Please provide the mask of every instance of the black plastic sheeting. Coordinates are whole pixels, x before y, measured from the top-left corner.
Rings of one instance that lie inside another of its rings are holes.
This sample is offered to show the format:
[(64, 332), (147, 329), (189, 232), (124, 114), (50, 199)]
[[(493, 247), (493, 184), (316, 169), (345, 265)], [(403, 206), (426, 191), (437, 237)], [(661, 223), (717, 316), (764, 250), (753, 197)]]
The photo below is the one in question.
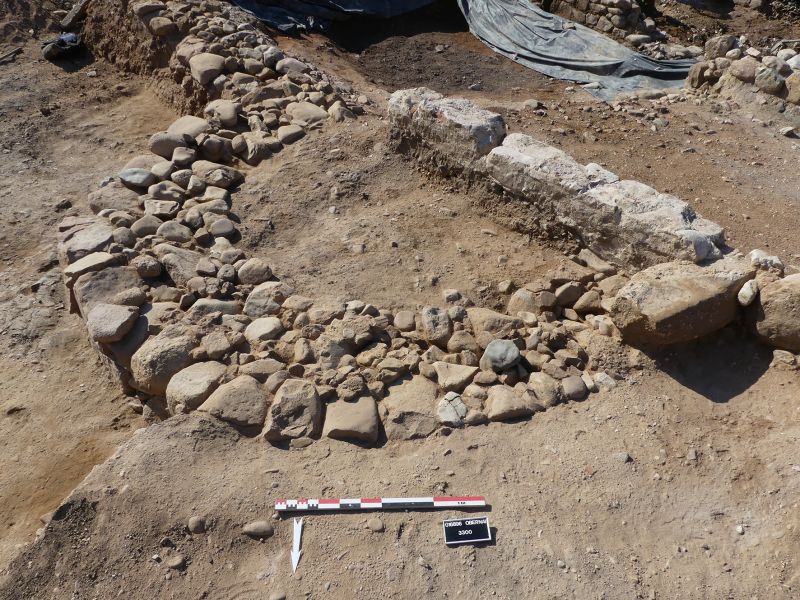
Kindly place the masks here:
[(285, 33), (294, 33), (300, 31), (323, 31), (329, 27), (331, 22), (343, 20), (354, 16), (380, 18), (391, 18), (432, 4), (435, 0), (233, 0), (235, 4), (253, 14), (262, 21)]
[[(552, 77), (589, 85), (585, 89), (603, 100), (612, 101), (618, 94), (643, 89), (667, 89), (681, 87), (694, 60), (655, 60), (634, 51), (612, 40), (601, 33), (543, 10), (526, 0), (457, 0), (472, 33), (495, 51), (525, 66)], [(332, 22), (356, 16), (390, 18), (433, 4), (434, 0), (233, 0), (236, 4), (266, 23), (284, 32), (303, 30), (326, 30)]]
[(545, 11), (525, 0), (457, 0), (473, 34), (495, 51), (521, 64), (551, 77), (592, 85), (586, 90), (608, 102), (618, 94), (643, 89), (665, 89), (681, 87), (694, 60), (688, 59), (659, 61), (640, 54), (612, 40), (601, 33)]

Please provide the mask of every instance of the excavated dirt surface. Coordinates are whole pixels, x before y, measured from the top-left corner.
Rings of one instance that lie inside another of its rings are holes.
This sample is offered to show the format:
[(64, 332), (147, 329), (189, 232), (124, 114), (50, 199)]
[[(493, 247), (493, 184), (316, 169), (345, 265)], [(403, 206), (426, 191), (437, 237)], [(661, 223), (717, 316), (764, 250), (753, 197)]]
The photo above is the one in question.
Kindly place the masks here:
[[(632, 112), (617, 112), (578, 87), (543, 76), (492, 52), (467, 31), (461, 31), (453, 13), (441, 8), (428, 18), (408, 25), (393, 24), (378, 28), (371, 26), (339, 32), (331, 41), (316, 35), (299, 41), (288, 37), (280, 41), (332, 72), (363, 82), (360, 87), (380, 106), (388, 91), (424, 85), (445, 94), (462, 96), (505, 116), (510, 131), (525, 132), (564, 150), (582, 162), (596, 162), (616, 172), (621, 178), (638, 180), (688, 201), (700, 214), (725, 226), (731, 246), (746, 249), (763, 248), (781, 255), (785, 262), (800, 266), (800, 247), (795, 236), (800, 224), (800, 172), (792, 167), (800, 150), (800, 140), (781, 136), (777, 130), (788, 124), (800, 128), (800, 123), (761, 114), (751, 106), (742, 110), (722, 109), (708, 101), (698, 106), (693, 100), (667, 105), (668, 113), (659, 113), (659, 107), (646, 100), (629, 107)], [(748, 12), (735, 21), (726, 21), (726, 30), (736, 33), (747, 32), (751, 39), (776, 35), (776, 23)], [(522, 103), (532, 98), (544, 104), (543, 114), (525, 108)], [(643, 117), (653, 111), (667, 124), (655, 126)], [(785, 36), (800, 38), (800, 28), (784, 25)], [(673, 4), (664, 12), (682, 10), (686, 21), (687, 6)], [(468, 89), (478, 83), (481, 90)], [(365, 35), (370, 44), (361, 41)]]
[[(145, 424), (101, 371), (78, 316), (66, 314), (55, 252), (55, 224), (67, 214), (87, 214), (86, 193), (145, 147), (146, 138), (176, 116), (139, 81), (87, 56), (57, 66), (40, 60), (37, 40), (22, 40), (24, 54), (0, 64), (0, 195), (0, 367), (6, 375), (0, 388), (0, 599), (57, 598), (267, 598), (275, 591), (292, 598), (736, 598), (796, 598), (800, 592), (800, 465), (796, 451), (800, 437), (797, 372), (768, 367), (772, 355), (733, 326), (704, 342), (646, 357), (634, 352), (624, 361), (630, 375), (619, 387), (512, 424), (497, 424), (371, 449), (323, 440), (301, 450), (280, 450), (197, 414), (140, 429)], [(528, 131), (576, 155), (689, 200), (701, 213), (727, 226), (733, 246), (767, 248), (798, 265), (798, 142), (777, 135), (778, 122), (763, 126), (737, 110), (723, 113), (690, 102), (670, 105), (669, 125), (653, 133), (636, 115), (615, 112), (586, 96), (495, 56), (452, 25), (447, 32), (401, 32), (360, 49), (360, 58), (321, 37), (280, 41), (369, 96), (366, 116), (344, 124), (327, 126), (254, 170), (234, 200), (247, 253), (268, 258), (278, 275), (310, 298), (362, 299), (395, 310), (439, 302), (443, 288), (458, 288), (480, 304), (499, 306), (498, 281), (526, 281), (562, 260), (560, 248), (540, 244), (506, 228), (460, 187), (426, 177), (388, 150), (383, 101), (395, 88), (421, 84), (468, 97), (505, 113), (512, 131)], [(366, 528), (367, 514), (341, 514), (307, 517), (300, 568), (290, 573), (291, 521), (275, 519), (275, 535), (261, 543), (240, 534), (243, 523), (271, 518), (275, 497), (443, 495), (486, 494), (495, 541), (482, 547), (445, 548), (440, 519), (460, 514), (454, 511), (382, 513), (383, 533)], [(57, 508), (75, 486), (79, 486), (55, 514), (42, 541), (32, 544), (41, 516)], [(193, 514), (207, 517), (208, 533), (189, 536), (184, 525)], [(530, 97), (548, 107), (541, 117), (520, 107)], [(164, 563), (179, 553), (189, 566), (171, 572)]]

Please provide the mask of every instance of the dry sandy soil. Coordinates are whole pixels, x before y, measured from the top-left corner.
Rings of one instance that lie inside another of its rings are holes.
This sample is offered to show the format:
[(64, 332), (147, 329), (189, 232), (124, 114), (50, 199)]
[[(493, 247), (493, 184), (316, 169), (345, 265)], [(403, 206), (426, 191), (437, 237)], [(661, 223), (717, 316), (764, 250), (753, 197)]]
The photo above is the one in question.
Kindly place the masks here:
[[(140, 82), (88, 57), (58, 66), (39, 60), (38, 43), (15, 35), (25, 50), (15, 61), (0, 62), (0, 251), (0, 367), (6, 375), (0, 393), (0, 598), (265, 598), (278, 591), (290, 598), (446, 598), (791, 598), (800, 596), (800, 463), (796, 451), (800, 437), (797, 372), (769, 368), (771, 352), (750, 342), (736, 324), (702, 343), (646, 357), (632, 354), (630, 376), (619, 387), (516, 424), (497, 424), (369, 450), (324, 439), (303, 450), (282, 451), (195, 414), (148, 427), (101, 371), (78, 316), (66, 314), (55, 252), (55, 225), (64, 215), (86, 213), (86, 193), (145, 147), (145, 139), (177, 116)], [(727, 226), (733, 246), (774, 250), (788, 263), (800, 265), (797, 142), (777, 135), (778, 121), (762, 125), (743, 110), (722, 110), (710, 103), (669, 104), (668, 125), (653, 131), (642, 115), (613, 109), (490, 53), (456, 26), (441, 31), (378, 32), (363, 49), (342, 38), (281, 39), (281, 43), (370, 96), (367, 114), (355, 121), (327, 127), (253, 170), (235, 204), (248, 254), (266, 257), (280, 278), (312, 298), (361, 299), (393, 310), (440, 302), (442, 289), (458, 288), (479, 304), (499, 306), (498, 281), (525, 282), (563, 259), (562, 248), (530, 240), (494, 220), (473, 196), (448, 182), (428, 178), (388, 150), (383, 101), (396, 88), (422, 85), (465, 96), (504, 113), (512, 130), (530, 132), (575, 155), (689, 200), (702, 214)], [(274, 536), (261, 544), (240, 534), (243, 523), (271, 517), (274, 497), (431, 495), (435, 493), (486, 494), (496, 541), (483, 547), (446, 549), (439, 522), (451, 512), (382, 513), (385, 532), (372, 533), (363, 514), (318, 515), (307, 519), (302, 562), (294, 577), (290, 569), (291, 523), (276, 519)], [(41, 516), (60, 506), (42, 543), (31, 545)], [(184, 525), (192, 514), (207, 517), (209, 533), (189, 536)], [(189, 560), (185, 572), (169, 571), (163, 562), (178, 552)], [(530, 97), (547, 106), (542, 115), (521, 108)]]

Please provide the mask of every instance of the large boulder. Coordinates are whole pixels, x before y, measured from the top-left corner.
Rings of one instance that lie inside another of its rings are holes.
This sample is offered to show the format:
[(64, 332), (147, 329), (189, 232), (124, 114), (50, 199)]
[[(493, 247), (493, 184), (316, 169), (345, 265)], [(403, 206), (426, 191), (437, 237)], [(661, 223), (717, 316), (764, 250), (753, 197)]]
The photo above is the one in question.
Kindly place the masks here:
[(707, 335), (725, 326), (735, 318), (738, 308), (737, 295), (744, 283), (755, 276), (755, 270), (747, 259), (728, 256), (703, 267), (686, 261), (664, 263), (648, 268), (634, 275), (631, 279), (618, 293), (612, 306), (611, 317), (627, 342), (641, 344), (671, 344), (690, 341)]
[(205, 85), (213, 80), (222, 73), (225, 67), (225, 59), (221, 56), (206, 52), (194, 55), (189, 61), (190, 72), (193, 78), (201, 85)]
[(427, 437), (436, 430), (437, 424), (434, 412), (438, 390), (437, 385), (425, 377), (418, 375), (392, 386), (381, 404), (385, 410), (384, 427), (388, 440), (407, 440)]
[(265, 439), (274, 442), (305, 437), (318, 437), (321, 431), (323, 418), (322, 411), (322, 405), (315, 387), (311, 382), (296, 379), (289, 379), (280, 386), (268, 411), (267, 420), (264, 426), (263, 433)]
[(260, 383), (254, 378), (248, 375), (240, 375), (231, 381), (220, 386), (199, 406), (198, 411), (206, 412), (219, 419), (243, 428), (255, 428), (263, 425), (267, 409), (267, 400)]
[(244, 175), (235, 168), (205, 160), (198, 160), (192, 164), (192, 173), (199, 179), (208, 185), (228, 189), (237, 185), (244, 180)]
[(794, 274), (766, 285), (761, 291), (759, 300), (756, 306), (756, 329), (759, 337), (772, 346), (800, 354), (800, 274)]
[(510, 340), (501, 339), (491, 341), (487, 346), (480, 360), (480, 368), (486, 371), (491, 371), (500, 372), (516, 364), (520, 358), (520, 353), (518, 347)]
[(433, 367), (436, 372), (439, 385), (442, 390), (460, 392), (471, 382), (478, 368), (473, 366), (460, 365), (442, 361), (433, 362)]
[(143, 283), (135, 268), (124, 266), (111, 266), (98, 271), (86, 272), (75, 280), (70, 299), (71, 304), (70, 308), (72, 312), (79, 312), (85, 319), (96, 305), (104, 303), (114, 304), (114, 298), (120, 293), (133, 288), (137, 288)]
[(67, 217), (58, 225), (58, 254), (61, 265), (66, 266), (90, 254), (104, 250), (113, 242), (113, 232), (114, 228), (108, 220), (98, 217)]
[(453, 332), (453, 324), (446, 310), (434, 307), (425, 306), (420, 314), (420, 320), (421, 330), (424, 337), (429, 343), (434, 344), (444, 349)]
[(166, 398), (169, 410), (173, 414), (180, 412), (189, 412), (198, 408), (216, 389), (224, 378), (226, 371), (226, 366), (220, 362), (212, 361), (206, 361), (193, 364), (183, 369), (171, 378), (166, 389)]
[(363, 396), (354, 401), (338, 401), (327, 405), (323, 432), (323, 436), (339, 440), (364, 442), (372, 445), (377, 441), (379, 430), (379, 422), (376, 402), (371, 396)]
[(483, 333), (487, 333), (495, 337), (501, 337), (509, 334), (516, 329), (523, 327), (523, 320), (503, 314), (490, 309), (478, 307), (466, 308), (468, 318), (473, 328), (476, 339)]
[(162, 243), (155, 246), (153, 250), (159, 260), (163, 265), (170, 277), (177, 286), (185, 286), (190, 279), (196, 276), (196, 268), (198, 261), (204, 256), (198, 252), (166, 243)]
[(194, 336), (182, 326), (176, 324), (165, 327), (157, 336), (147, 339), (141, 347), (131, 356), (131, 370), (133, 377), (132, 383), (136, 388), (153, 395), (163, 395), (171, 378), (192, 362), (191, 352), (198, 345)]
[(490, 421), (502, 421), (520, 418), (532, 415), (535, 411), (535, 406), (528, 395), (519, 394), (511, 387), (504, 385), (494, 385), (488, 388), (488, 396), (485, 403), (485, 412)]
[(448, 163), (452, 167), (460, 168), (485, 155), (502, 141), (507, 130), (501, 115), (482, 109), (465, 99), (447, 98), (428, 88), (414, 88), (394, 92), (389, 99), (388, 110), (392, 138), (400, 150), (410, 154), (415, 154), (424, 159), (433, 159), (436, 164)]
[(114, 304), (101, 303), (95, 305), (89, 313), (87, 320), (87, 328), (92, 339), (101, 343), (110, 343), (119, 341), (129, 332), (138, 317), (139, 311), (138, 307), (132, 306), (122, 306)]
[(107, 209), (130, 212), (135, 214), (140, 212), (140, 207), (139, 194), (135, 191), (130, 189), (124, 185), (117, 179), (113, 179), (105, 185), (93, 192), (89, 193), (88, 198), (89, 207), (94, 213), (98, 213), (102, 210)]

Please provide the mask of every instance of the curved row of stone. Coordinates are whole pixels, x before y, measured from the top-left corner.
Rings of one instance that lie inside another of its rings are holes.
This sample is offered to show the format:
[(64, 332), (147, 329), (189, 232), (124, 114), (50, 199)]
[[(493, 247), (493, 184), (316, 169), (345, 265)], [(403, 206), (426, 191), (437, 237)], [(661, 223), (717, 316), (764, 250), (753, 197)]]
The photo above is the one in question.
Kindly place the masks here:
[[(580, 400), (600, 386), (615, 386), (615, 379), (598, 369), (586, 351), (589, 337), (616, 334), (609, 319), (595, 316), (604, 298), (627, 279), (589, 253), (584, 257), (595, 269), (575, 264), (515, 292), (507, 315), (474, 306), (457, 292), (447, 292), (448, 307), (392, 313), (358, 301), (322, 306), (275, 279), (268, 264), (236, 248), (238, 234), (231, 206), (245, 175), (239, 164), (255, 164), (300, 138), (308, 128), (351, 115), (313, 68), (264, 45), (260, 34), (214, 15), (207, 5), (195, 23), (181, 24), (191, 35), (176, 45), (177, 62), (187, 65), (194, 81), (226, 96), (207, 103), (201, 117), (186, 115), (149, 139), (150, 153), (135, 157), (88, 198), (94, 216), (68, 217), (59, 225), (59, 253), (72, 309), (85, 318), (90, 338), (122, 384), (143, 402), (145, 411), (164, 415), (201, 410), (274, 442), (304, 443), (321, 435), (373, 444), (383, 435), (392, 440), (427, 436), (436, 430), (524, 417), (565, 400)], [(147, 2), (132, 4), (131, 15), (144, 20), (154, 35), (176, 33), (167, 23), (179, 3)]]

